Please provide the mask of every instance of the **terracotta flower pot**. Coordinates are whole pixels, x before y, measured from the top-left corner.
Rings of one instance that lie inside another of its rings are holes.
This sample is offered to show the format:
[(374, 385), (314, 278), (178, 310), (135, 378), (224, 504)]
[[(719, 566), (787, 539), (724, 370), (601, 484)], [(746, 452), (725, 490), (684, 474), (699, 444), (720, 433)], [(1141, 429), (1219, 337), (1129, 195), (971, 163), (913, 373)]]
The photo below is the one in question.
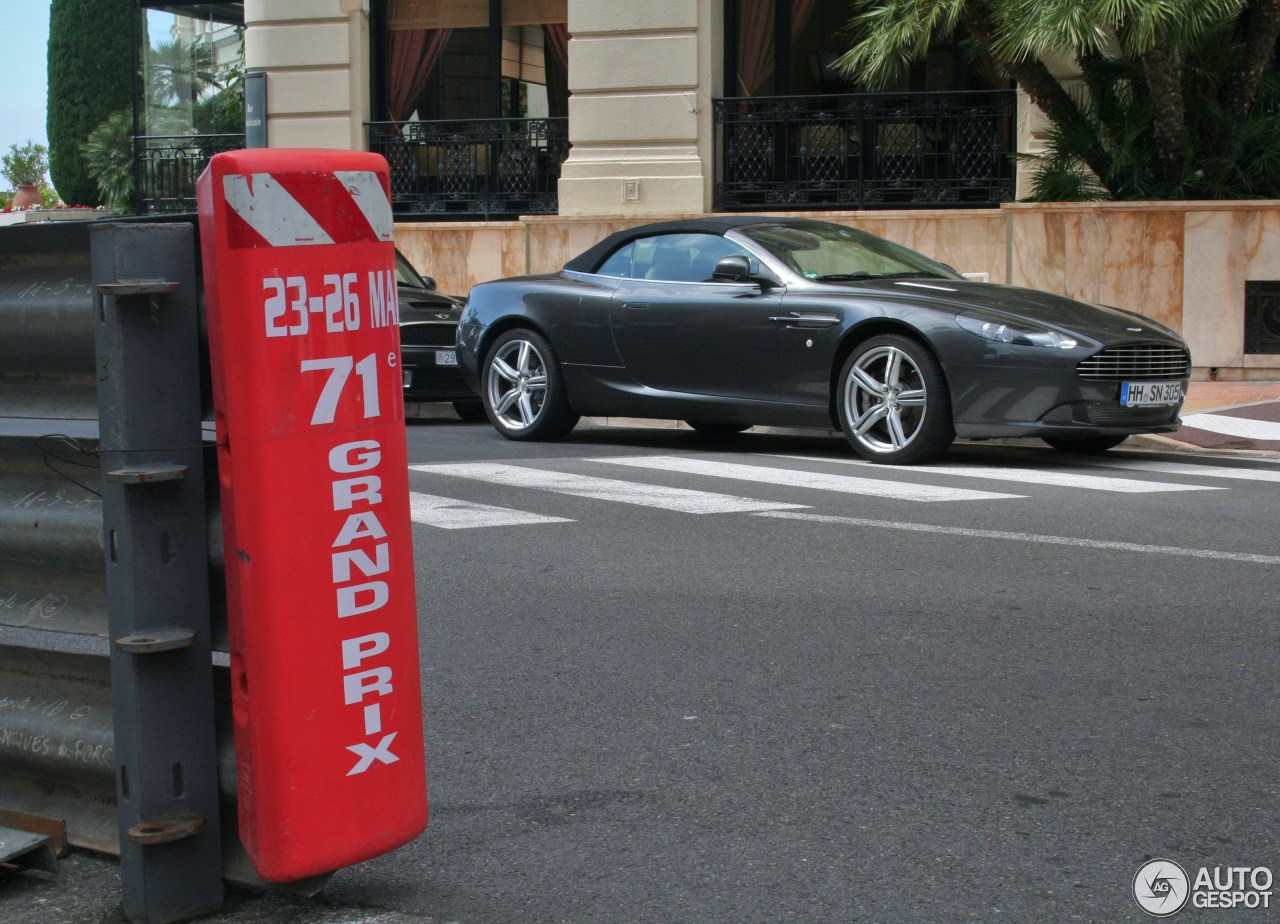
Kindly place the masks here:
[(17, 188), (11, 204), (11, 208), (24, 208), (34, 206), (40, 206), (42, 203), (39, 187), (35, 185), (19, 184)]

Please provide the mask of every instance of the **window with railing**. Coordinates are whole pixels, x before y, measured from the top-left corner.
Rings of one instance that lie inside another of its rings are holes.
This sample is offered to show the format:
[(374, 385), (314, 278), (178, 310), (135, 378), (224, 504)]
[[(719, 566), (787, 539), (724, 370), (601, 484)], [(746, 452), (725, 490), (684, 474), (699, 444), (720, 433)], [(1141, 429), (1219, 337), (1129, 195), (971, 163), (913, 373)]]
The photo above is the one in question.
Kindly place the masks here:
[(716, 133), (714, 209), (724, 211), (783, 209), (837, 209), (971, 206), (988, 207), (1014, 198), (1014, 146), (1016, 92), (1007, 90), (924, 93), (860, 93), (839, 95), (731, 98), (714, 100)]
[(398, 217), (432, 217), (483, 218), (516, 216), (523, 214), (555, 214), (558, 207), (557, 186), (561, 167), (568, 154), (568, 130), (566, 118), (482, 119), (369, 123), (370, 150), (385, 156), (389, 166), (393, 209)]
[(245, 147), (243, 5), (239, 3), (204, 4), (167, 0), (138, 0), (143, 14), (138, 21), (133, 152), (134, 207), (141, 212), (188, 211), (196, 208), (195, 182), (214, 153)]
[(136, 169), (139, 209), (143, 213), (158, 212), (195, 211), (197, 207), (196, 194), (196, 181), (215, 153), (243, 148), (246, 137), (242, 134), (229, 134), (154, 136), (140, 136), (135, 139)]

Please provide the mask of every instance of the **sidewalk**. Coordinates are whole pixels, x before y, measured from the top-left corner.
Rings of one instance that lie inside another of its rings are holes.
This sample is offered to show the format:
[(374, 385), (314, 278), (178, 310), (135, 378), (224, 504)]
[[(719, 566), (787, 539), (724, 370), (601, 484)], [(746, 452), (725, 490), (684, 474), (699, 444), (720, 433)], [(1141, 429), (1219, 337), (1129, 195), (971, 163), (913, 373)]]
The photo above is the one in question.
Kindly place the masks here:
[(1266, 382), (1202, 382), (1192, 381), (1182, 411), (1182, 428), (1176, 432), (1151, 437), (1131, 438), (1131, 442), (1140, 439), (1151, 440), (1175, 449), (1238, 450), (1273, 453), (1280, 453), (1280, 381)]

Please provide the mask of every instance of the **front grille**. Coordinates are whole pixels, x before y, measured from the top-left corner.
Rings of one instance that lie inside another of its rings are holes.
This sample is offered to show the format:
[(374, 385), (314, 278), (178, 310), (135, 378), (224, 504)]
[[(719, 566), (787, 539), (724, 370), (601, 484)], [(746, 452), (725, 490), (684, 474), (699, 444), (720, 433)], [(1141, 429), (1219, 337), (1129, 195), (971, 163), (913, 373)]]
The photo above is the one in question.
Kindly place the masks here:
[(1142, 407), (1123, 407), (1116, 403), (1106, 402), (1090, 402), (1087, 407), (1088, 422), (1101, 426), (1155, 426), (1175, 423), (1178, 416), (1179, 408), (1174, 406)]
[(1190, 375), (1190, 356), (1186, 349), (1166, 344), (1132, 344), (1123, 346), (1107, 348), (1081, 361), (1076, 368), (1082, 378), (1092, 380), (1163, 380), (1184, 378)]
[(456, 326), (449, 324), (437, 324), (415, 323), (410, 322), (400, 326), (401, 345), (452, 348), (456, 345)]

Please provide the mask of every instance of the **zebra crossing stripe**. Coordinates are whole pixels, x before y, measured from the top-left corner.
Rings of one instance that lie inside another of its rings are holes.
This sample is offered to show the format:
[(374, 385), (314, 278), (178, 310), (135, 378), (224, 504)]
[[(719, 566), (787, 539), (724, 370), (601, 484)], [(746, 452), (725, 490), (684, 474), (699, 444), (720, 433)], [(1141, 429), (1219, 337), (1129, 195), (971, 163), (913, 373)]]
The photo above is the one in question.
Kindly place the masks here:
[(805, 509), (805, 505), (770, 502), (715, 493), (586, 476), (496, 463), (465, 463), (461, 464), (411, 465), (410, 470), (431, 474), (450, 476), (513, 487), (534, 489), (580, 497), (656, 508), (692, 514), (730, 513), (788, 509)]
[(574, 522), (568, 518), (543, 515), (507, 508), (463, 501), (416, 492), (410, 492), (410, 515), (413, 522), (444, 529), (463, 529), (499, 526), (512, 526), (567, 522)]
[(1022, 497), (1018, 495), (829, 474), (672, 456), (641, 456), (588, 459), (588, 461), (778, 485), (900, 500), (923, 502), (1008, 499)]
[[(1211, 486), (1158, 482), (1073, 473), (1042, 469), (1015, 469), (991, 466), (955, 464), (951, 465), (927, 465), (911, 466), (910, 472), (976, 478), (1121, 493), (1150, 493), (1224, 490), (1219, 487)], [(798, 461), (830, 463), (878, 468), (874, 463), (854, 459), (799, 456), (788, 455), (780, 457)]]
[(1100, 467), (1201, 477), (1270, 482), (1280, 482), (1280, 470), (1270, 470), (1202, 465), (1188, 463), (1147, 461), (1143, 460), (1126, 460), (1113, 463), (1100, 462), (1091, 464)]
[(988, 530), (863, 518), (780, 511), (759, 512), (755, 516), (849, 527), (874, 528), (991, 540), (1002, 540), (1144, 554), (1151, 554), (1272, 565), (1280, 564), (1280, 556), (1264, 554), (1213, 550), (1016, 532), (1012, 531)]

